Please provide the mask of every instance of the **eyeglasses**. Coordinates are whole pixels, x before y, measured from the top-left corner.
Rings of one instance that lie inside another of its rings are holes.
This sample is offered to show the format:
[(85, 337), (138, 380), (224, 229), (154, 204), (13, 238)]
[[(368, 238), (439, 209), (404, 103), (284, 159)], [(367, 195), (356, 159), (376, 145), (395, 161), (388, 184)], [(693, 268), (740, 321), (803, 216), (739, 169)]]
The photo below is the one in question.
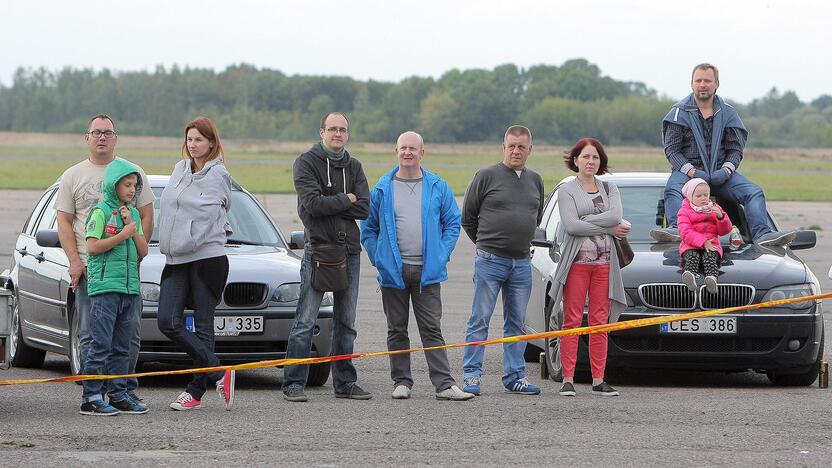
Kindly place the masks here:
[(96, 130), (94, 130), (86, 133), (92, 137), (97, 139), (104, 135), (106, 139), (110, 139), (116, 136), (116, 132), (110, 130), (104, 131)]
[(348, 133), (348, 129), (344, 127), (329, 127), (325, 129), (326, 132), (333, 133), (340, 133), (344, 134)]

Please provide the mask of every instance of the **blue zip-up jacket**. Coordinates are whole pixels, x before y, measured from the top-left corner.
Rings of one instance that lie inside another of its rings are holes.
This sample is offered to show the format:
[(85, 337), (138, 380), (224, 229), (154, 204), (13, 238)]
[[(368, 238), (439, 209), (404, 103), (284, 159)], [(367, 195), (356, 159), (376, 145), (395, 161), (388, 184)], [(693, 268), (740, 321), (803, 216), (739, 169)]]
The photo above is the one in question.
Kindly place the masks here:
[[(442, 282), (447, 280), (447, 264), (459, 236), (461, 216), (453, 193), (445, 181), (436, 175), (422, 168), (423, 179), (422, 190), (422, 219), (423, 267), (421, 279), (421, 287)], [(390, 172), (381, 177), (371, 192), (369, 214), (368, 218), (361, 222), (361, 242), (371, 262), (378, 270), (378, 280), (382, 287), (404, 289), (405, 285), (402, 276), (402, 261), (397, 239), (394, 208), (393, 189), (393, 178), (400, 168), (396, 167)]]

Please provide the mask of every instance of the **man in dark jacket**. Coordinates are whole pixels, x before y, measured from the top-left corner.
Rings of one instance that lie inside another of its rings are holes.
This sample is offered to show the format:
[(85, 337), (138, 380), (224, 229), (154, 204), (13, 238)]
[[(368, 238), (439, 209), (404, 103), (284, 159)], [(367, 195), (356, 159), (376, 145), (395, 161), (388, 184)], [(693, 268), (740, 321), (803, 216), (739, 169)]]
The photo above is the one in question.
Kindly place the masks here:
[(786, 245), (794, 239), (795, 233), (774, 231), (769, 224), (764, 193), (762, 189), (738, 172), (748, 134), (736, 110), (716, 94), (719, 84), (718, 69), (713, 65), (705, 63), (694, 66), (691, 78), (692, 93), (674, 105), (663, 121), (663, 139), (666, 156), (673, 168), (665, 189), (665, 212), (668, 228), (651, 230), (651, 236), (662, 242), (678, 242), (677, 215), (683, 199), (681, 189), (685, 183), (693, 178), (700, 178), (708, 182), (713, 195), (743, 205), (751, 233), (752, 241), (757, 244), (772, 246)]
[[(369, 189), (361, 164), (344, 149), (348, 140), (348, 120), (342, 113), (330, 112), (322, 118), (320, 128), (321, 141), (297, 158), (293, 168), (294, 183), (298, 198), (298, 213), (306, 231), (306, 240), (301, 270), (301, 285), (295, 320), (288, 339), (286, 358), (301, 358), (310, 356), (312, 345), (312, 333), (325, 292), (312, 288), (313, 253), (324, 245), (339, 246), (346, 251), (347, 288), (334, 293), (334, 322), (332, 355), (352, 354), (357, 333), (354, 327), (360, 265), (360, 233), (355, 220), (367, 219), (369, 206)], [(339, 360), (332, 363), (335, 398), (369, 399), (373, 396), (356, 384), (357, 374), (351, 360)], [(304, 390), (308, 374), (308, 365), (285, 366), (283, 386), (284, 399), (300, 403), (307, 400)]]

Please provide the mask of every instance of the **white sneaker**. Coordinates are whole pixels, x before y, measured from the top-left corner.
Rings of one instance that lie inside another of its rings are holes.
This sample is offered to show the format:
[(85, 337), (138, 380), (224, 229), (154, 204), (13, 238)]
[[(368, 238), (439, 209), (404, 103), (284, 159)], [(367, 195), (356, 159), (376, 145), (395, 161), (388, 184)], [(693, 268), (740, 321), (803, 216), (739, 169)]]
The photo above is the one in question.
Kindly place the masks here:
[(411, 395), (411, 389), (403, 385), (397, 385), (392, 393), (392, 399), (409, 399)]
[(436, 400), (446, 400), (461, 401), (468, 400), (475, 397), (474, 394), (465, 392), (461, 390), (458, 386), (455, 385), (447, 389), (436, 393)]
[(695, 276), (692, 272), (686, 270), (682, 274), (682, 280), (689, 290), (696, 293), (697, 288)]
[(711, 294), (717, 294), (718, 292), (717, 280), (715, 276), (706, 276), (704, 281), (706, 285), (707, 291)]

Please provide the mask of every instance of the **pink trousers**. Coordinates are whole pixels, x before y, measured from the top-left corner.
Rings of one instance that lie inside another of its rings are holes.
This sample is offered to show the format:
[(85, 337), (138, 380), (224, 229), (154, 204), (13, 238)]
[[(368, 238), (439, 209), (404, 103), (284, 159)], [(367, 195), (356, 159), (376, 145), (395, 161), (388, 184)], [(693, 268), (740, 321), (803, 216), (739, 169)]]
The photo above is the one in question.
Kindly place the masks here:
[[(573, 264), (570, 269), (563, 291), (563, 329), (577, 328), (581, 326), (587, 295), (589, 296), (588, 315), (588, 322), (589, 326), (607, 324), (610, 309), (609, 288), (609, 265)], [(601, 380), (604, 376), (608, 345), (608, 337), (606, 333), (589, 334), (589, 351), (592, 377)], [(560, 337), (561, 357), (564, 377), (574, 377), (578, 346), (578, 336), (573, 336)]]

